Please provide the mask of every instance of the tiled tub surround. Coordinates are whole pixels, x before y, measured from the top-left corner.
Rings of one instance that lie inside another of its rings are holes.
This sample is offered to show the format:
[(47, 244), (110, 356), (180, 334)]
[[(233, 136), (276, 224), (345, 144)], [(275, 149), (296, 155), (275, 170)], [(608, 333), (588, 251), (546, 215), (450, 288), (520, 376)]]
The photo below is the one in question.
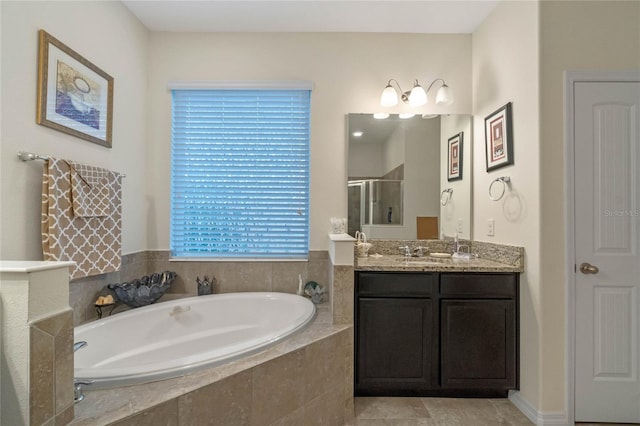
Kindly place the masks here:
[(334, 324), (353, 324), (354, 282), (354, 244), (356, 240), (349, 235), (344, 234), (329, 234), (330, 243), (329, 250), (329, 255), (331, 266), (329, 269), (330, 306), (332, 318)]
[(72, 366), (73, 350), (73, 334), (72, 311), (68, 310), (31, 323), (29, 327), (30, 337), (29, 381), (30, 425), (43, 425), (47, 424), (64, 425), (70, 423), (74, 416), (73, 393), (73, 370)]
[[(402, 271), (409, 270), (455, 272), (524, 272), (524, 249), (520, 247), (465, 240), (460, 240), (460, 244), (468, 247), (470, 252), (478, 256), (474, 259), (468, 260), (463, 259), (437, 258), (430, 257), (428, 253), (453, 253), (453, 243), (451, 239), (446, 240), (370, 240), (373, 245), (369, 252), (370, 256), (361, 258), (356, 257), (355, 270), (388, 271)], [(412, 249), (419, 246), (423, 248), (424, 257), (412, 257), (408, 262), (404, 262), (403, 256), (399, 248), (407, 245)], [(382, 257), (374, 257), (370, 254), (382, 254)]]
[(332, 283), (330, 304), (332, 317), (334, 324), (353, 324), (354, 283), (354, 267), (346, 265), (333, 265), (330, 271), (331, 276), (329, 281)]
[[(310, 251), (308, 261), (270, 262), (178, 261), (169, 261), (169, 251), (145, 251), (122, 256), (121, 271), (82, 279), (77, 279), (70, 282), (70, 304), (74, 310), (74, 326), (96, 319), (95, 301), (99, 295), (112, 294), (106, 287), (108, 283), (125, 282), (156, 272), (168, 270), (175, 271), (177, 276), (168, 291), (159, 301), (197, 295), (196, 277), (216, 277), (217, 283), (213, 292), (218, 293), (253, 291), (270, 291), (295, 293), (298, 286), (298, 275), (302, 276), (303, 282), (316, 281), (330, 292), (329, 277), (330, 272), (328, 251)], [(116, 308), (114, 314), (128, 308), (122, 305)], [(330, 294), (326, 294), (326, 300), (330, 299)]]
[(145, 424), (182, 425), (311, 425), (333, 426), (353, 422), (353, 327), (343, 325), (333, 325), (327, 308), (322, 307), (313, 323), (306, 329), (287, 340), (254, 355), (219, 366), (177, 378), (145, 384), (106, 390), (85, 391), (86, 399), (75, 407), (76, 417), (72, 425), (95, 425), (116, 424), (120, 426)]
[(0, 425), (65, 425), (74, 417), (73, 391), (73, 331), (72, 314), (68, 301), (68, 287), (69, 268), (73, 266), (71, 262), (11, 261), (0, 261), (0, 330), (2, 345), (0, 369)]

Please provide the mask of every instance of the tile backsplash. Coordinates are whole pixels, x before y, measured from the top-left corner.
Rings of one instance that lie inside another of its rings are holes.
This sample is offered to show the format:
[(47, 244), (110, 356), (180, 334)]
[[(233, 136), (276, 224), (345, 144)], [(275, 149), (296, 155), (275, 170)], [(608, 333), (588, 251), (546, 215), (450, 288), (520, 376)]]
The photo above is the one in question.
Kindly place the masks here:
[[(327, 251), (311, 251), (307, 261), (266, 261), (251, 262), (183, 261), (169, 260), (169, 251), (145, 251), (122, 256), (122, 267), (120, 271), (97, 276), (72, 280), (69, 285), (70, 291), (70, 304), (74, 311), (73, 326), (97, 319), (94, 301), (101, 295), (113, 294), (106, 287), (108, 283), (126, 282), (149, 274), (168, 270), (177, 272), (177, 276), (168, 291), (160, 300), (197, 295), (196, 276), (202, 279), (205, 274), (210, 278), (215, 277), (216, 281), (213, 291), (219, 293), (257, 291), (270, 291), (296, 293), (298, 286), (298, 275), (302, 277), (303, 283), (314, 281), (329, 290), (329, 257)], [(114, 312), (126, 310), (126, 306), (118, 306)]]

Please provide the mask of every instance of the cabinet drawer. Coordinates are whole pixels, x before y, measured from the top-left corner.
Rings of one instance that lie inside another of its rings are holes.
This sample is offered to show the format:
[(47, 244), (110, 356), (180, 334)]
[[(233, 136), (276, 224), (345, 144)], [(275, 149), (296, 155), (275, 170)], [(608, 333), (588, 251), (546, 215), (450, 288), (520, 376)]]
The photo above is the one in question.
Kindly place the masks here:
[(358, 296), (387, 296), (392, 297), (396, 296), (401, 297), (422, 297), (431, 295), (435, 275), (427, 273), (364, 273), (362, 272), (358, 274)]
[(440, 274), (440, 292), (441, 296), (467, 296), (481, 298), (490, 298), (503, 297), (512, 298), (517, 296), (517, 274), (511, 274), (452, 273), (450, 274)]

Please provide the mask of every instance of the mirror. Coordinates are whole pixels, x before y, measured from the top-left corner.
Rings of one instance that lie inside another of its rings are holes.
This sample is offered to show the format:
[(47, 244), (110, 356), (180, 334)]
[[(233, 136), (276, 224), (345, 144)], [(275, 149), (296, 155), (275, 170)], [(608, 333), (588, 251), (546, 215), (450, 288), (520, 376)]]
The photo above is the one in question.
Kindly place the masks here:
[[(347, 115), (348, 147), (348, 233), (353, 236), (357, 230), (364, 231), (368, 238), (387, 239), (427, 239), (453, 236), (456, 232), (463, 238), (471, 238), (471, 158), (472, 148), (471, 127), (472, 117), (468, 115), (419, 116), (403, 119), (396, 114), (384, 119), (375, 119), (373, 114), (353, 113)], [(452, 162), (461, 164), (461, 179), (448, 180), (449, 140), (462, 132), (461, 152)]]

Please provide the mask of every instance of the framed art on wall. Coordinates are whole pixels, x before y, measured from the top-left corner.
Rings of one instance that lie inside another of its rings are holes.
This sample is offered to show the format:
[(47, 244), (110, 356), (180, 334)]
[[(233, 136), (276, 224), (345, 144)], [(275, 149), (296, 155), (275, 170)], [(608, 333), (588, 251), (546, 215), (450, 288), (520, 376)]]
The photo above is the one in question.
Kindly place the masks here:
[(461, 132), (448, 139), (448, 146), (447, 177), (448, 181), (462, 180), (463, 176), (463, 132)]
[(39, 30), (38, 78), (38, 89), (36, 123), (110, 148), (112, 143), (113, 99), (113, 78), (92, 63), (45, 31)]
[(485, 118), (485, 137), (486, 159), (486, 170), (488, 171), (512, 164), (514, 163), (513, 148), (511, 101)]

